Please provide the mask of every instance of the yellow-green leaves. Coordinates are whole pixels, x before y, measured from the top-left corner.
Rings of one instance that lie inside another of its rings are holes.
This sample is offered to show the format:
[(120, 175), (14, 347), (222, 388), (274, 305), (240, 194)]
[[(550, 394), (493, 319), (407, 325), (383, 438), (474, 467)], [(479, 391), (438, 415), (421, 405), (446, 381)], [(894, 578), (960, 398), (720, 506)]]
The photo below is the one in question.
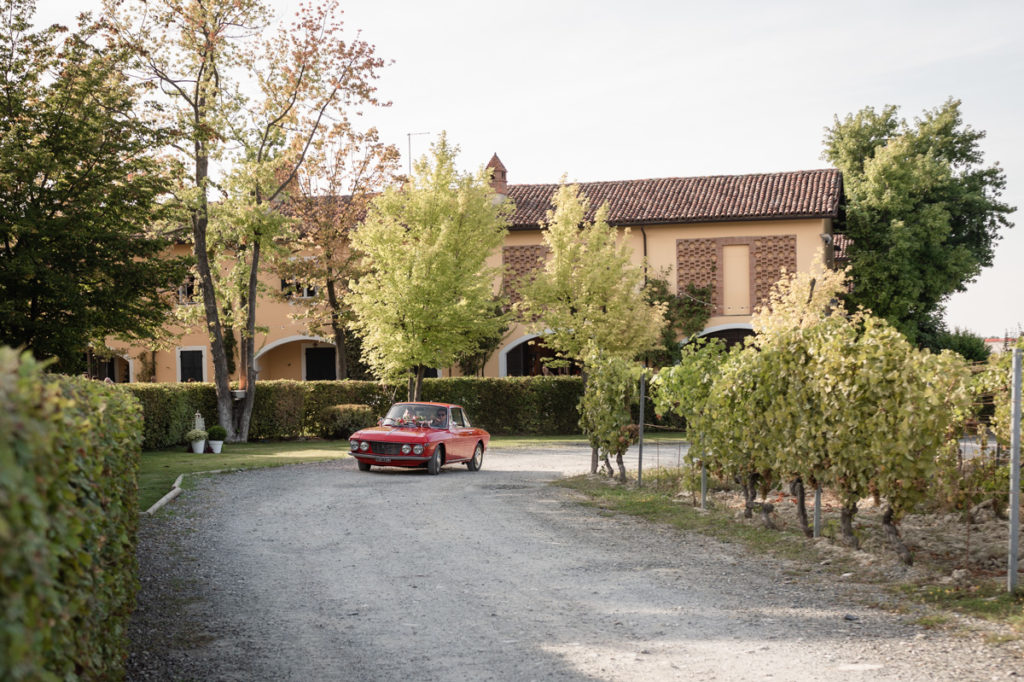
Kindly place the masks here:
[(479, 340), (505, 325), (504, 316), (494, 314), (492, 283), (497, 273), (486, 265), (486, 258), (499, 247), (504, 238), (510, 205), (495, 203), (485, 170), (472, 175), (459, 173), (454, 166), (458, 147), (450, 146), (443, 134), (432, 148), (432, 157), (421, 157), (409, 182), (403, 187), (391, 187), (372, 202), (365, 223), (352, 233), (352, 246), (363, 255), (364, 276), (351, 283), (351, 305), (356, 317), (353, 326), (363, 338), (363, 358), (379, 378), (392, 381), (401, 377), (417, 366), (439, 367), (451, 365), (461, 353), (475, 349)]
[(595, 212), (592, 222), (588, 222), (589, 203), (576, 186), (567, 186), (563, 184), (554, 195), (543, 234), (544, 243), (548, 250), (548, 260), (532, 282), (523, 287), (519, 309), (522, 316), (535, 331), (544, 334), (545, 345), (556, 350), (561, 358), (581, 361), (588, 346), (630, 359), (658, 344), (660, 332), (664, 324), (664, 305), (659, 303), (648, 304), (642, 299), (643, 268), (632, 263), (632, 252), (625, 240), (629, 232), (622, 236), (607, 223), (608, 208), (605, 204)]

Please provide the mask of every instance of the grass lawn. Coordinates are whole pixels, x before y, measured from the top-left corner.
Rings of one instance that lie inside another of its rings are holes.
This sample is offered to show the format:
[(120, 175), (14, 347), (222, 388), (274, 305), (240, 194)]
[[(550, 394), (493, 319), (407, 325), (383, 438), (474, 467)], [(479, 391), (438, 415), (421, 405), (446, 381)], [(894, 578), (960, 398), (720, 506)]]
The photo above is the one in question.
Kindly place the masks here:
[(191, 473), (224, 469), (250, 469), (343, 458), (348, 456), (348, 440), (333, 441), (303, 441), (260, 443), (226, 443), (220, 455), (184, 453), (184, 445), (178, 448), (143, 452), (139, 477), (139, 502), (141, 510), (147, 509), (169, 491), (178, 475)]

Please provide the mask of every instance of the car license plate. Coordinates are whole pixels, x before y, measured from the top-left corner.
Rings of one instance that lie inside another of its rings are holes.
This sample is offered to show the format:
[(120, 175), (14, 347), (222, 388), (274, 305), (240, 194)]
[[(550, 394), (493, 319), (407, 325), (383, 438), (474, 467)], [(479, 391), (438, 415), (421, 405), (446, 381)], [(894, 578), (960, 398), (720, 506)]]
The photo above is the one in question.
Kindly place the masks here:
[(384, 458), (380, 458), (380, 461), (384, 463), (389, 463), (391, 462), (391, 458), (389, 457), (382, 457)]

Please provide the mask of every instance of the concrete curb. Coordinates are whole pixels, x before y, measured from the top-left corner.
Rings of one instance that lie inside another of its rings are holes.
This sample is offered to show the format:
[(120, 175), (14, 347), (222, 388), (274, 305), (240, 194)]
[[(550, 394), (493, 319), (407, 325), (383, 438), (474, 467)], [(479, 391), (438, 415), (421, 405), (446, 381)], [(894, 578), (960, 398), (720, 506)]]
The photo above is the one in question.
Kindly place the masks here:
[(180, 474), (175, 481), (171, 490), (149, 508), (141, 513), (152, 515), (183, 492), (181, 485), (183, 479), (185, 475), (212, 474), (240, 471), (245, 469), (221, 469), (219, 470), (207, 470), (196, 472), (191, 472), (188, 474)]
[(143, 513), (150, 515), (152, 515), (161, 508), (182, 493), (181, 483), (185, 474), (180, 474), (175, 481), (170, 491)]

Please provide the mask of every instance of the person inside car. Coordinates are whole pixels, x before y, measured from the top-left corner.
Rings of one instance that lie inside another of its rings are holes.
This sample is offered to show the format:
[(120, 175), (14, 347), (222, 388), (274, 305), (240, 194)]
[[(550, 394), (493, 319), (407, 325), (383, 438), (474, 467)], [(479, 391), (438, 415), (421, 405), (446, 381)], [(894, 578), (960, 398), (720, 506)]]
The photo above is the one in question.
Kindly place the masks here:
[(430, 423), (430, 427), (441, 428), (445, 428), (447, 421), (447, 411), (443, 408), (438, 408), (433, 418)]

